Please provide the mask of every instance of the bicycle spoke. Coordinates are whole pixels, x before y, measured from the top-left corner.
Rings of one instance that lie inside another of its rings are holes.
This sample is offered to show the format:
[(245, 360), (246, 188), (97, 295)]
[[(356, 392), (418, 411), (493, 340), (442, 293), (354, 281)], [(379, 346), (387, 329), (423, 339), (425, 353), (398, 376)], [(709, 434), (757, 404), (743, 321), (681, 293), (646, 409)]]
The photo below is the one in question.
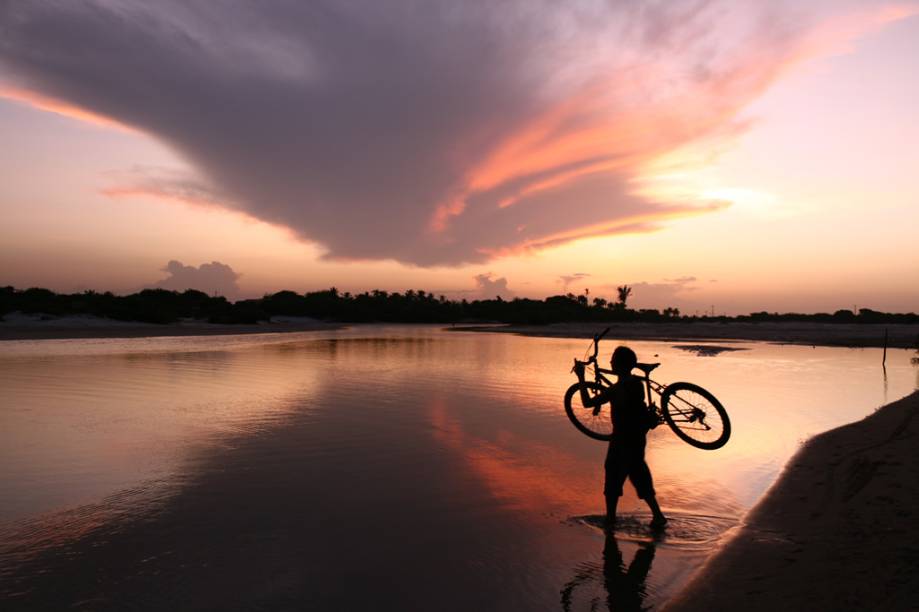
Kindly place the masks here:
[(713, 442), (720, 437), (724, 427), (719, 413), (711, 404), (706, 397), (688, 389), (681, 389), (671, 395), (667, 407), (668, 415), (676, 427), (700, 442)]
[(585, 405), (578, 399), (580, 405), (575, 413), (575, 416), (582, 426), (593, 432), (602, 435), (608, 435), (612, 433), (612, 422), (609, 403), (603, 403), (599, 407), (591, 405), (596, 398), (601, 394), (601, 391), (594, 389), (588, 389), (587, 392), (589, 398), (588, 405)]

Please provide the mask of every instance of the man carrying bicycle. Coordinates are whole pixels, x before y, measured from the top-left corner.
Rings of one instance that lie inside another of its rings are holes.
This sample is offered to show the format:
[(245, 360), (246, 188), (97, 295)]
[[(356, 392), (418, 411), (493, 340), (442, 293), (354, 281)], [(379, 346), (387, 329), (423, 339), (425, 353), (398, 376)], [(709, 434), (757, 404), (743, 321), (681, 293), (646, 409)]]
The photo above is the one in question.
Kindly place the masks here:
[[(658, 529), (668, 523), (657, 502), (650, 470), (645, 460), (646, 437), (649, 430), (649, 421), (642, 382), (631, 374), (637, 363), (637, 355), (628, 347), (618, 346), (613, 353), (611, 367), (613, 374), (617, 376), (617, 382), (599, 395), (592, 397), (588, 395), (586, 386), (581, 385), (581, 399), (584, 406), (599, 405), (608, 401), (612, 404), (613, 431), (605, 462), (605, 480), (604, 489), (607, 523), (611, 527), (615, 524), (618, 501), (623, 493), (622, 488), (626, 478), (630, 480), (640, 498), (648, 504), (653, 516), (650, 525)], [(584, 381), (585, 364), (576, 361), (575, 372), (580, 382)]]

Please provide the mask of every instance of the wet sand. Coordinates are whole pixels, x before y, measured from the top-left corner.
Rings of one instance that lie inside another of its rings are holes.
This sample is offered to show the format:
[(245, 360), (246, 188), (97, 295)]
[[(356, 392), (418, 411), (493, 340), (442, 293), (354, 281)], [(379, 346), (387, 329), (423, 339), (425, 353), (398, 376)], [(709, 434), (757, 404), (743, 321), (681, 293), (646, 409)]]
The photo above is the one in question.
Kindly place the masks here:
[(863, 420), (816, 436), (790, 461), (781, 477), (719, 553), (700, 569), (687, 587), (666, 608), (669, 612), (684, 610), (837, 610), (913, 610), (919, 608), (919, 532), (915, 528), (919, 490), (919, 454), (915, 451), (919, 433), (919, 392), (884, 407)]
[(758, 341), (785, 344), (856, 347), (884, 347), (885, 329), (888, 335), (887, 344), (890, 348), (919, 348), (919, 325), (905, 324), (857, 324), (777, 322), (759, 323), (736, 322), (722, 323), (700, 322), (650, 323), (608, 323), (602, 322), (588, 323), (579, 322), (544, 325), (521, 325), (457, 326), (455, 330), (515, 333), (530, 336), (579, 338), (589, 338), (606, 327), (611, 327), (607, 338), (622, 339), (674, 341), (719, 340)]
[[(785, 344), (856, 347), (883, 347), (886, 330), (889, 348), (919, 348), (919, 325), (899, 324), (742, 323), (590, 323), (576, 322), (545, 325), (466, 325), (450, 327), (454, 331), (498, 332), (545, 337), (589, 338), (605, 327), (610, 326), (609, 338), (682, 342), (689, 341), (757, 341)], [(162, 324), (114, 321), (87, 317), (65, 317), (60, 319), (25, 321), (0, 321), (0, 341), (12, 340), (160, 337), (165, 336), (197, 336), (297, 332), (342, 328), (344, 324), (309, 319), (278, 321), (256, 324), (213, 324), (197, 321)]]
[(68, 317), (68, 318), (23, 322), (0, 322), (0, 341), (11, 340), (80, 339), (99, 338), (126, 338), (252, 334), (279, 333), (337, 329), (345, 326), (341, 324), (312, 320), (269, 322), (258, 324), (214, 324), (198, 321), (193, 321), (165, 324), (113, 321), (104, 319)]

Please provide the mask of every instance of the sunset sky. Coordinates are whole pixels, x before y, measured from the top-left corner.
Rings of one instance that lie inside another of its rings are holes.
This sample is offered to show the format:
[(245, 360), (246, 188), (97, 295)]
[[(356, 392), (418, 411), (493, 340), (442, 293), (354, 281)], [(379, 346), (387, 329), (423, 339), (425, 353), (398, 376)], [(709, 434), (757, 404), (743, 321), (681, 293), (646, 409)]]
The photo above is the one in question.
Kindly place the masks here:
[(613, 297), (616, 285), (632, 284), (634, 306), (741, 313), (757, 310), (830, 311), (858, 306), (890, 311), (919, 311), (919, 2), (519, 1), (212, 2), (80, 0), (2, 0), (0, 12), (0, 285), (125, 292), (152, 286), (199, 288), (237, 298), (285, 289), (304, 291), (336, 286), (347, 291), (422, 289), (455, 297), (542, 297), (567, 291)]

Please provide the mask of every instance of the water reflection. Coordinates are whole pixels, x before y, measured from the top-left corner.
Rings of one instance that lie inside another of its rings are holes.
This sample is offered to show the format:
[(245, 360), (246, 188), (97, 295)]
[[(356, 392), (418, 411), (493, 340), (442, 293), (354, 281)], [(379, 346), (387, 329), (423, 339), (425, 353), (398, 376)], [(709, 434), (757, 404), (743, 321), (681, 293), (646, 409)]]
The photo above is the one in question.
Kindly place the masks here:
[(236, 433), (254, 434), (258, 430), (279, 425), (293, 409), (300, 412), (321, 383), (314, 368), (304, 367), (304, 359), (293, 359), (275, 347), (240, 352), (134, 353), (51, 359), (33, 357), (0, 361), (0, 386), (3, 406), (0, 422), (0, 523), (79, 503), (89, 503), (149, 481), (169, 480), (202, 447), (222, 444), (224, 436)]
[[(582, 609), (596, 610), (603, 609), (627, 612), (650, 609), (644, 604), (648, 594), (646, 582), (654, 560), (656, 543), (653, 539), (639, 543), (630, 562), (626, 565), (618, 540), (613, 531), (606, 531), (602, 556), (602, 566), (589, 565), (583, 566), (561, 591), (562, 609), (566, 612)], [(595, 583), (601, 583), (606, 595), (597, 591)]]
[[(0, 354), (0, 595), (15, 596), (4, 609), (63, 609), (78, 601), (93, 609), (240, 608), (546, 609), (555, 606), (574, 568), (596, 567), (595, 584), (620, 593), (645, 539), (620, 530), (603, 563), (595, 529), (566, 519), (601, 511), (604, 446), (581, 435), (566, 421), (559, 397), (571, 381), (570, 358), (584, 350), (584, 341), (444, 332), (428, 327), (377, 327), (272, 337), (110, 340), (91, 343), (21, 342)], [(856, 351), (745, 344), (746, 349), (704, 359), (664, 344), (635, 342), (639, 354), (659, 354), (662, 381), (691, 380), (713, 390), (726, 405), (736, 426), (733, 440), (719, 452), (698, 451), (660, 427), (649, 438), (648, 459), (671, 522), (665, 543), (656, 543), (654, 565), (642, 579), (641, 606), (658, 605), (705, 557), (721, 535), (765, 490), (801, 440), (818, 431), (862, 417), (883, 402), (874, 355)], [(891, 352), (887, 361), (890, 399), (904, 394), (914, 386), (908, 355)], [(628, 486), (621, 510), (634, 510), (639, 503)]]
[[(429, 402), (429, 415), (432, 435), (438, 443), (455, 453), (462, 461), (466, 469), (478, 479), (496, 501), (507, 507), (528, 511), (520, 515), (522, 519), (548, 513), (563, 514), (570, 508), (589, 507), (596, 499), (597, 473), (595, 466), (585, 465), (583, 461), (569, 450), (542, 443), (498, 425), (485, 435), (466, 430), (461, 420), (452, 416), (447, 397), (436, 396)], [(466, 421), (472, 415), (466, 413)], [(470, 404), (478, 403), (473, 399)]]

